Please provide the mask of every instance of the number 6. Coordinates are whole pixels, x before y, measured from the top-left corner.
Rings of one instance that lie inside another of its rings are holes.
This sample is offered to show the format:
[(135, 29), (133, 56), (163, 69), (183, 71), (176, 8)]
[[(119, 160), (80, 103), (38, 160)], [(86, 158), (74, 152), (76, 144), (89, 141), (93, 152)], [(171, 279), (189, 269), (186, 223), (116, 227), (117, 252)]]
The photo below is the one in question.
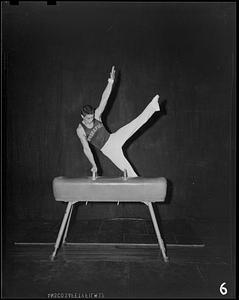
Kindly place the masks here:
[(220, 292), (222, 295), (226, 295), (227, 293), (227, 288), (223, 286), (227, 283), (223, 282), (220, 287)]

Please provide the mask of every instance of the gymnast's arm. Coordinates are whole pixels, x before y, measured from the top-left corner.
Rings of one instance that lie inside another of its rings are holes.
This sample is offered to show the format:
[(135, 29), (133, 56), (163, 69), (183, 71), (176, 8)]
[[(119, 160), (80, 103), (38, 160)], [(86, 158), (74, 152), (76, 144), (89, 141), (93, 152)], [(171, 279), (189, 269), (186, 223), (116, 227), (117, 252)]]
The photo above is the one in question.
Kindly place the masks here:
[(114, 65), (111, 70), (110, 77), (108, 80), (108, 83), (102, 95), (100, 103), (98, 107), (96, 108), (95, 113), (95, 117), (100, 120), (101, 119), (101, 115), (103, 112), (107, 103), (112, 90), (112, 87), (114, 82), (115, 74), (115, 70)]
[(95, 162), (94, 157), (90, 148), (87, 140), (86, 137), (85, 133), (81, 125), (79, 125), (77, 129), (77, 134), (80, 139), (81, 142), (83, 147), (83, 151), (86, 156), (90, 162), (92, 166), (91, 172), (92, 171), (98, 172), (97, 171), (97, 166)]

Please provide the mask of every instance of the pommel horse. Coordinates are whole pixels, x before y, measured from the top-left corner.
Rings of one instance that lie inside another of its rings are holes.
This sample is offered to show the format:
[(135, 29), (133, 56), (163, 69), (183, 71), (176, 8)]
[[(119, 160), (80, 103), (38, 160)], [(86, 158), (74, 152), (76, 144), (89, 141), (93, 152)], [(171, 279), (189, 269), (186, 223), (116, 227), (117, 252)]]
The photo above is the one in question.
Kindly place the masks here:
[(102, 202), (141, 202), (148, 206), (154, 227), (158, 242), (164, 261), (167, 262), (168, 260), (165, 247), (164, 242), (161, 236), (159, 228), (152, 204), (154, 202), (164, 202), (166, 194), (167, 182), (164, 177), (154, 178), (142, 178), (144, 177), (127, 178), (127, 176), (124, 172), (124, 177), (110, 178), (100, 176), (99, 178), (94, 173), (92, 177), (75, 178), (57, 177), (53, 179), (53, 192), (56, 201), (61, 201), (68, 202), (66, 209), (58, 235), (53, 253), (50, 258), (53, 262), (61, 242), (65, 244), (68, 229), (74, 204), (78, 202)]

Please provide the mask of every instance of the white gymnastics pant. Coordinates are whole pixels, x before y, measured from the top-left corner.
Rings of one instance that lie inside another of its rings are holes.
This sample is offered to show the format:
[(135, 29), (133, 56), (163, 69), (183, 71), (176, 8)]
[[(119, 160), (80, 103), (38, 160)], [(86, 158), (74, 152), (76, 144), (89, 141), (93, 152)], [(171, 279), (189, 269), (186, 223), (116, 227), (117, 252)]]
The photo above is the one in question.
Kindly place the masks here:
[(139, 177), (135, 172), (130, 164), (123, 154), (122, 147), (129, 138), (145, 123), (149, 120), (156, 110), (155, 108), (155, 104), (151, 101), (140, 115), (133, 120), (129, 123), (119, 129), (115, 132), (111, 134), (108, 140), (105, 145), (101, 148), (101, 152), (109, 158), (119, 169), (123, 171), (126, 169), (128, 177)]

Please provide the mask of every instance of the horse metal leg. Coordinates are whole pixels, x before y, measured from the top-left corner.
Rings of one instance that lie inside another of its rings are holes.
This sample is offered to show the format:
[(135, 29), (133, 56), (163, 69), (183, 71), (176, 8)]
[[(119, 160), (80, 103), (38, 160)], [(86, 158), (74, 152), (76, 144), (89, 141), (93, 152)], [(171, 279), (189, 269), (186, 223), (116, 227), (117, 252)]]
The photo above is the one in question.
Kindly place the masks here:
[(66, 223), (68, 219), (68, 217), (70, 213), (72, 206), (75, 203), (69, 202), (68, 203), (62, 223), (59, 231), (55, 245), (55, 248), (51, 256), (51, 261), (53, 261), (55, 257), (60, 244), (61, 240), (66, 224)]
[(149, 208), (150, 213), (154, 227), (158, 241), (163, 257), (164, 261), (167, 262), (168, 262), (168, 258), (166, 254), (166, 251), (163, 240), (161, 236), (157, 221), (155, 215), (153, 207), (151, 202), (147, 203), (147, 204)]

